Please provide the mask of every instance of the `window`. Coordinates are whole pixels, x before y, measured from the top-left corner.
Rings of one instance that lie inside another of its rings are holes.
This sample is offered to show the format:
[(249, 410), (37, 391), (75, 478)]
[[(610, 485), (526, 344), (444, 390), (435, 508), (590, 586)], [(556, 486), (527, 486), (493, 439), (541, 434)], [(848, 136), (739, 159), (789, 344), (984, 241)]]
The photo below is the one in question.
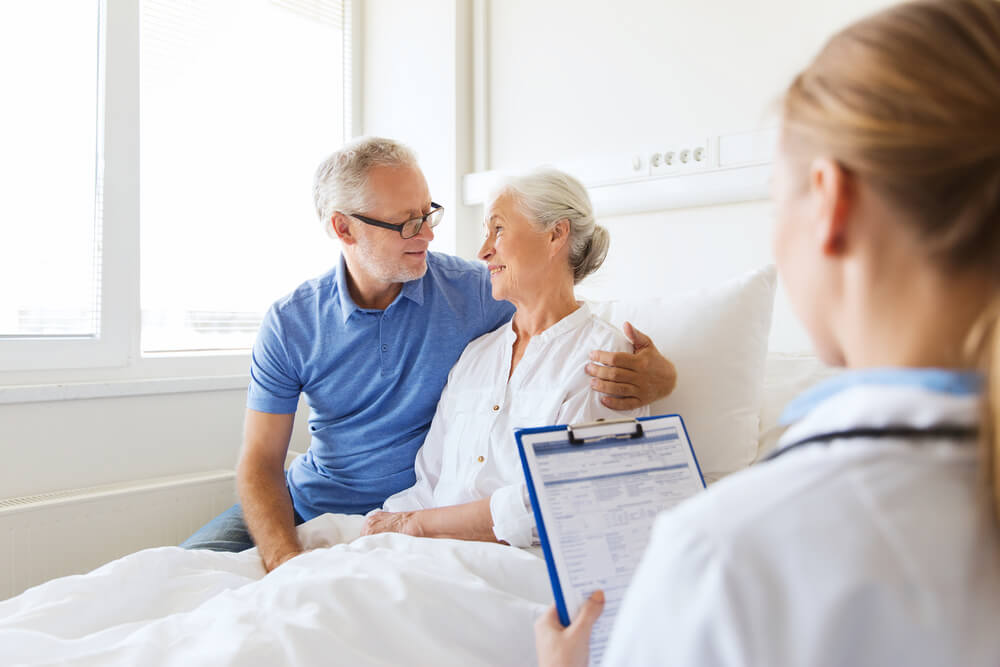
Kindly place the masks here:
[(321, 274), (334, 264), (337, 246), (325, 236), (312, 206), (311, 184), (314, 168), (344, 141), (344, 17), (341, 2), (316, 0), (143, 0), (142, 7), (141, 53), (141, 263), (142, 347), (144, 352), (241, 348), (250, 347), (266, 307), (308, 277)]
[(0, 4), (0, 79), (6, 103), (0, 104), (4, 230), (0, 256), (0, 383), (7, 385), (176, 376), (245, 374), (246, 359), (218, 357), (219, 351), (248, 349), (267, 305), (305, 279), (330, 269), (337, 255), (336, 244), (325, 236), (312, 208), (312, 171), (350, 135), (358, 118), (352, 93), (355, 20), (349, 0), (3, 0)]
[(0, 255), (0, 337), (98, 337), (101, 252), (100, 215), (101, 187), (99, 129), (99, 2), (75, 0), (46, 0), (39, 2), (0, 2), (0, 86), (5, 100), (0, 107), (0, 146), (4, 147), (0, 170), (3, 195), (0, 199), (4, 232)]

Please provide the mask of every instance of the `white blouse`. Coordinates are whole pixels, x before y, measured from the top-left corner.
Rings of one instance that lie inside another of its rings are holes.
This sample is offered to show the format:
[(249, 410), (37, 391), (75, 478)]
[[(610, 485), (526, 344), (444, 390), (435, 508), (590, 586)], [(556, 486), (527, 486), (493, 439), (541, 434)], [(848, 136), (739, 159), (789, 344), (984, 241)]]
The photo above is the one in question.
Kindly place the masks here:
[(513, 434), (515, 428), (575, 423), (604, 418), (647, 416), (648, 407), (630, 411), (615, 411), (602, 405), (584, 370), (593, 349), (631, 353), (632, 345), (619, 330), (592, 314), (584, 303), (578, 309), (530, 340), (514, 372), (510, 375), (513, 347), (516, 337), (510, 322), (470, 343), (450, 373), (426, 439), (415, 460), (416, 485), (385, 500), (384, 511), (407, 511), (460, 504), (489, 497), (495, 537), (514, 546), (530, 546), (535, 540), (534, 521), (526, 493), (522, 468)]

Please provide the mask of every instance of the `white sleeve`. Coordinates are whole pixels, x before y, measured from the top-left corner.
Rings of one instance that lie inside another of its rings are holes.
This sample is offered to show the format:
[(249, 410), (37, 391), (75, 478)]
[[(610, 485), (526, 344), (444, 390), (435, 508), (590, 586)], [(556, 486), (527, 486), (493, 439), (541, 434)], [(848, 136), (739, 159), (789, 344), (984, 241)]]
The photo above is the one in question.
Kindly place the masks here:
[[(650, 415), (650, 410), (648, 405), (633, 410), (621, 411), (614, 410), (602, 404), (600, 400), (603, 395), (590, 387), (590, 376), (587, 374), (585, 384), (569, 395), (561, 406), (555, 423), (562, 424), (570, 424), (593, 421), (602, 418), (608, 420), (612, 419), (635, 418)], [(616, 352), (633, 352), (632, 343), (623, 338), (603, 349)], [(603, 346), (596, 344), (595, 349)]]
[(490, 498), (490, 509), (493, 522), (493, 532), (497, 539), (517, 547), (526, 547), (530, 546), (538, 541), (534, 518), (527, 495), (526, 485), (522, 482), (500, 487), (493, 492)]
[(600, 400), (602, 395), (590, 387), (589, 383), (586, 387), (569, 396), (561, 407), (556, 422), (560, 424), (570, 424), (594, 421), (602, 418), (606, 420), (630, 418), (635, 418), (649, 415), (650, 410), (648, 405), (636, 409), (622, 411), (614, 410), (602, 404)]
[(756, 661), (759, 652), (753, 644), (753, 632), (759, 630), (760, 614), (749, 606), (750, 601), (737, 570), (739, 561), (706, 536), (664, 514), (656, 521), (650, 542), (619, 609), (602, 664), (607, 666), (648, 664), (713, 666), (748, 664), (783, 664)]
[(428, 432), (416, 458), (414, 468), (417, 480), (413, 486), (397, 493), (387, 499), (382, 506), (382, 510), (392, 512), (422, 510), (434, 507), (433, 495), (442, 470), (445, 435), (447, 427), (443, 406), (447, 405), (451, 375), (449, 375), (449, 381), (443, 390)]

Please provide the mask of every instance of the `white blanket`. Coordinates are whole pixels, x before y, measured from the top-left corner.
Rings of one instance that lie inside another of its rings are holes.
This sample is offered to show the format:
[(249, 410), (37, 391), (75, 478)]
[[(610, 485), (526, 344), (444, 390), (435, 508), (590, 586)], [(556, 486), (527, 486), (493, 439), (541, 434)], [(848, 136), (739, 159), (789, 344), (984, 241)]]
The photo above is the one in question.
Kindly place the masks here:
[(533, 621), (552, 600), (545, 564), (538, 554), (501, 545), (385, 534), (358, 538), (362, 518), (326, 514), (299, 527), (300, 538), (310, 550), (265, 576), (256, 551), (230, 554), (167, 547), (140, 551), (84, 575), (53, 580), (0, 604), (0, 665), (373, 665), (534, 665)]

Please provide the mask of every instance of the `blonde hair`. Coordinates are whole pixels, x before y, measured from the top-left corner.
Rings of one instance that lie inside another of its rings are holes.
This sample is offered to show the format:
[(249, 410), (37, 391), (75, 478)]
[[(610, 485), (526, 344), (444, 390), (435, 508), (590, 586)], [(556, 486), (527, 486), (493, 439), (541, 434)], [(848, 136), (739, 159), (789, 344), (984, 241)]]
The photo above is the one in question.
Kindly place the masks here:
[[(814, 60), (791, 84), (784, 99), (783, 117), (786, 145), (820, 150), (865, 181), (900, 208), (931, 262), (947, 272), (978, 272), (1000, 287), (1000, 3), (996, 0), (918, 0), (893, 7), (854, 24), (833, 37)], [(973, 357), (988, 376), (981, 428), (985, 464), (983, 468), (995, 511), (1000, 512), (1000, 292), (979, 323)]]

